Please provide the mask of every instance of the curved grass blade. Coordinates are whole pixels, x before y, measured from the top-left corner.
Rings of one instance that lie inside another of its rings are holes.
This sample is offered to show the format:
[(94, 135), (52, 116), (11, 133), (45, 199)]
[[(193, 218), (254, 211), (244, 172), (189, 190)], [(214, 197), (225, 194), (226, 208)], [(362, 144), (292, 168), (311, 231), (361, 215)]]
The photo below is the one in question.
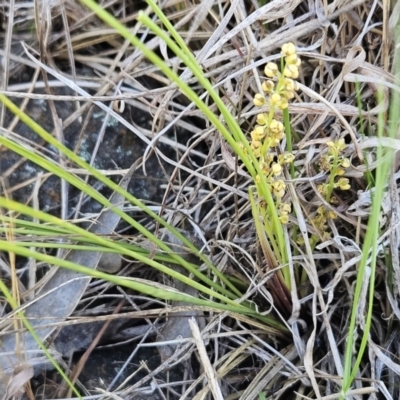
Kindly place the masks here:
[[(204, 262), (213, 272), (217, 276), (229, 287), (233, 294), (232, 295), (224, 288), (208, 279), (205, 275), (198, 271), (191, 271), (186, 261), (181, 257), (170, 249), (164, 242), (160, 240), (145, 228), (121, 210), (117, 208), (113, 208), (114, 212), (136, 229), (160, 248), (177, 260), (183, 266), (200, 279), (215, 287), (215, 285), (219, 286), (219, 290), (233, 298), (242, 296), (240, 292), (210, 261), (206, 256), (202, 253), (183, 235), (135, 197), (91, 166), (64, 145), (57, 140), (20, 109), (4, 95), (0, 93), (0, 101), (23, 122), (48, 143), (52, 145), (72, 161), (82, 168), (86, 169), (91, 175), (117, 193), (121, 195), (167, 229)], [(37, 155), (11, 140), (0, 136), (0, 143), (37, 164), (75, 186), (87, 194), (106, 207), (112, 207), (111, 203), (107, 199), (92, 188), (83, 181), (69, 173), (54, 163), (49, 161), (42, 156)]]

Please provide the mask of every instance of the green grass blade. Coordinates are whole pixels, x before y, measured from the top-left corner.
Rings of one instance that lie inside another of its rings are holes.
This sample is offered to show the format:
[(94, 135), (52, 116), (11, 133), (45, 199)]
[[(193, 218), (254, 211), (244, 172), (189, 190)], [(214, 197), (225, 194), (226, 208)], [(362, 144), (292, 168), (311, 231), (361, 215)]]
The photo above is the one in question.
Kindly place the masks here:
[(144, 283), (139, 280), (112, 275), (76, 264), (67, 260), (60, 259), (55, 257), (31, 250), (15, 243), (11, 243), (6, 241), (0, 240), (0, 251), (9, 251), (21, 256), (33, 258), (40, 261), (45, 262), (51, 265), (55, 265), (89, 276), (107, 281), (116, 285), (122, 286), (153, 297), (173, 301), (181, 301), (190, 304), (212, 308), (219, 310), (224, 310), (247, 315), (263, 321), (272, 327), (284, 332), (287, 331), (285, 327), (270, 317), (260, 315), (257, 311), (251, 309), (234, 302), (229, 302), (229, 304), (224, 304), (209, 300), (199, 298), (175, 291), (174, 289), (169, 290), (161, 288), (155, 284)]
[[(56, 217), (11, 200), (0, 197), (0, 206), (38, 219), (44, 221), (64, 227), (77, 234), (90, 239), (95, 243), (99, 245), (111, 248), (116, 250), (121, 254), (131, 257), (160, 271), (202, 292), (218, 299), (228, 304), (237, 305), (232, 299), (221, 294), (191, 279), (184, 275), (153, 260), (145, 255), (128, 249), (115, 241), (104, 238), (86, 230), (69, 223)], [(195, 272), (197, 272), (197, 268), (193, 268), (191, 264), (187, 263), (188, 267)], [(246, 309), (245, 305), (240, 307)], [(211, 281), (214, 285), (216, 284)]]
[[(366, 348), (371, 328), (374, 299), (377, 248), (380, 229), (380, 216), (384, 191), (388, 176), (389, 171), (394, 158), (394, 151), (390, 148), (384, 149), (382, 145), (378, 144), (377, 151), (377, 160), (381, 160), (385, 158), (384, 162), (378, 164), (376, 170), (376, 182), (375, 191), (372, 198), (372, 204), (370, 216), (363, 246), (362, 257), (359, 264), (350, 321), (348, 339), (346, 345), (343, 382), (342, 391), (342, 398), (344, 398), (356, 376)], [(368, 303), (367, 314), (365, 318), (365, 327), (363, 327), (363, 334), (360, 345), (354, 365), (352, 364), (354, 345), (354, 334), (356, 327), (356, 318), (361, 296), (362, 286), (369, 257), (371, 257), (371, 266), (369, 286)], [(400, 106), (400, 99), (398, 93), (394, 92), (392, 99), (391, 110), (392, 125), (388, 133), (394, 138), (398, 130), (399, 120), (397, 112)], [(383, 138), (385, 125), (383, 114), (378, 115), (378, 138)], [(379, 104), (382, 100), (381, 95), (378, 99)]]
[[(114, 206), (111, 202), (82, 180), (66, 171), (54, 162), (47, 159), (32, 152), (10, 139), (0, 136), (0, 143), (16, 153), (30, 160), (45, 169), (53, 173), (90, 196), (104, 206), (109, 207), (118, 215), (133, 227), (139, 231), (153, 243), (172, 257), (177, 262), (201, 280), (225, 295), (233, 299), (242, 296), (239, 292), (216, 267), (211, 264), (207, 257), (199, 253), (198, 249), (186, 238), (157, 215), (122, 188), (107, 178), (83, 161), (72, 152), (53, 138), (49, 142), (56, 147), (59, 146), (61, 151), (65, 151), (67, 156), (77, 163), (83, 168), (87, 168), (95, 177), (122, 195), (137, 206), (141, 205), (141, 208), (157, 221), (171, 231), (176, 236), (203, 261), (207, 261), (207, 265), (223, 280), (228, 282), (231, 289), (234, 288), (236, 291), (230, 292), (222, 286), (207, 277), (206, 275), (195, 269), (185, 260), (173, 251), (162, 241), (155, 236), (140, 224), (120, 209)], [(47, 140), (50, 135), (27, 116), (26, 121), (33, 124)]]

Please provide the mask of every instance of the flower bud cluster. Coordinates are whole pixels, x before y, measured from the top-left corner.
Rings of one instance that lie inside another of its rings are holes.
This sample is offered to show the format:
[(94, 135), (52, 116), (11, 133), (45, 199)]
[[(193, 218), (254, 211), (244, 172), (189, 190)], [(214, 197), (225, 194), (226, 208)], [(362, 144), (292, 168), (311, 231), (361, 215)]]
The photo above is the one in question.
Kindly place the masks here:
[(269, 105), (269, 113), (261, 113), (257, 115), (256, 125), (250, 135), (251, 139), (250, 146), (254, 155), (258, 160), (261, 171), (265, 175), (278, 204), (280, 218), (282, 223), (287, 223), (289, 219), (290, 205), (285, 203), (280, 202), (286, 191), (286, 185), (280, 177), (283, 172), (283, 165), (292, 163), (294, 159), (293, 155), (289, 153), (280, 154), (277, 160), (271, 153), (271, 149), (277, 147), (285, 137), (285, 129), (283, 123), (276, 119), (275, 114), (277, 110), (285, 110), (288, 106), (288, 102), (295, 97), (295, 91), (299, 89), (296, 80), (299, 75), (299, 67), (301, 63), (293, 43), (285, 43), (281, 49), (281, 53), (284, 58), (284, 65), (282, 73), (276, 63), (270, 62), (265, 66), (264, 71), (267, 78), (262, 84), (263, 93), (257, 93), (254, 97), (253, 102), (256, 107), (260, 107), (266, 104)]
[[(332, 202), (331, 195), (333, 189), (348, 190), (351, 188), (349, 181), (349, 179), (341, 177), (344, 175), (346, 169), (350, 167), (351, 164), (349, 159), (343, 156), (343, 152), (346, 147), (345, 140), (341, 138), (335, 141), (327, 141), (328, 151), (322, 155), (319, 161), (319, 165), (322, 170), (328, 173), (330, 177), (329, 182), (321, 184), (317, 186), (318, 192), (328, 201)], [(335, 177), (340, 177), (336, 182)]]
[(284, 57), (285, 65), (282, 73), (280, 72), (277, 64), (273, 62), (268, 62), (264, 69), (264, 72), (268, 79), (262, 83), (263, 94), (257, 93), (254, 98), (254, 104), (257, 106), (263, 106), (267, 101), (264, 95), (268, 93), (268, 101), (271, 108), (277, 108), (282, 110), (288, 108), (288, 100), (294, 98), (296, 89), (298, 91), (298, 85), (295, 79), (299, 78), (299, 66), (301, 65), (301, 61), (296, 52), (296, 49), (293, 43), (286, 43), (282, 46), (281, 53)]
[[(328, 203), (335, 203), (336, 199), (332, 196), (332, 192), (334, 189), (349, 190), (351, 187), (348, 179), (343, 177), (346, 169), (350, 167), (350, 160), (342, 155), (346, 147), (345, 140), (341, 138), (334, 141), (328, 141), (327, 144), (328, 149), (326, 153), (322, 155), (319, 161), (319, 165), (322, 170), (328, 173), (329, 177), (328, 182), (318, 185), (317, 190), (325, 199)], [(316, 215), (311, 219), (314, 226), (322, 235), (322, 239), (325, 240), (329, 239), (329, 234), (327, 228), (327, 221), (330, 219), (336, 219), (337, 215), (332, 210), (328, 210), (325, 206), (321, 205), (317, 210)], [(338, 181), (335, 179), (339, 177)]]
[[(330, 218), (332, 220), (337, 218), (337, 216), (333, 211), (329, 210), (326, 209), (325, 206), (321, 205), (322, 206), (319, 206), (316, 212), (316, 215), (311, 219), (312, 223), (316, 230), (320, 231), (321, 238), (323, 241), (331, 239), (330, 238), (330, 236), (327, 223)], [(314, 236), (313, 239), (315, 242), (319, 242), (316, 236)]]

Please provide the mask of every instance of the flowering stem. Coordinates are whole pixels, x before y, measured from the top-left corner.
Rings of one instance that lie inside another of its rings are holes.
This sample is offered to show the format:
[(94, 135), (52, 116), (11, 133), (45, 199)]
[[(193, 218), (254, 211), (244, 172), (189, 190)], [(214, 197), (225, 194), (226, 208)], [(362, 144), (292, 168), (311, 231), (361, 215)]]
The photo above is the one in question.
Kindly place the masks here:
[(331, 197), (334, 187), (334, 181), (337, 174), (338, 162), (338, 154), (339, 153), (335, 152), (330, 175), (329, 182), (326, 195), (326, 198), (325, 198), (327, 202), (330, 202)]

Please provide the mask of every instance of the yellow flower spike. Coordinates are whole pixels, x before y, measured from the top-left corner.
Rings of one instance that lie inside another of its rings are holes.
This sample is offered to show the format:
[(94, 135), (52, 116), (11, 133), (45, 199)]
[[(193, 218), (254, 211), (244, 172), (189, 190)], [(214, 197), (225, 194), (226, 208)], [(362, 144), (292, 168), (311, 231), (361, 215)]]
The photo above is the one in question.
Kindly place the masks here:
[(299, 74), (298, 68), (296, 65), (292, 65), (290, 64), (285, 66), (284, 71), (283, 73), (285, 77), (296, 79), (298, 78)]
[(288, 42), (288, 43), (283, 44), (281, 49), (282, 51), (282, 55), (286, 56), (290, 56), (291, 55), (296, 54), (296, 49), (293, 43), (292, 42)]
[(281, 99), (281, 95), (277, 93), (274, 93), (270, 96), (269, 101), (271, 106), (276, 106), (280, 103)]
[(262, 83), (262, 88), (265, 93), (270, 93), (274, 90), (275, 86), (275, 83), (271, 80), (267, 80)]
[(272, 78), (277, 76), (279, 71), (278, 68), (277, 64), (272, 62), (268, 62), (270, 63), (267, 63), (264, 69), (264, 72), (267, 77)]
[(265, 98), (263, 94), (258, 93), (254, 96), (253, 103), (256, 107), (260, 107), (266, 103), (266, 102)]
[(251, 132), (251, 136), (252, 140), (256, 142), (260, 142), (265, 136), (265, 130), (263, 126), (256, 126), (254, 130)]
[(258, 125), (266, 125), (268, 121), (268, 114), (262, 113), (260, 114), (258, 114), (257, 117), (256, 121)]
[(260, 183), (261, 181), (261, 177), (258, 175), (257, 174), (255, 181), (256, 179), (256, 183)]
[(272, 172), (274, 176), (278, 176), (282, 174), (282, 166), (279, 164), (278, 163), (274, 163), (272, 166)]

